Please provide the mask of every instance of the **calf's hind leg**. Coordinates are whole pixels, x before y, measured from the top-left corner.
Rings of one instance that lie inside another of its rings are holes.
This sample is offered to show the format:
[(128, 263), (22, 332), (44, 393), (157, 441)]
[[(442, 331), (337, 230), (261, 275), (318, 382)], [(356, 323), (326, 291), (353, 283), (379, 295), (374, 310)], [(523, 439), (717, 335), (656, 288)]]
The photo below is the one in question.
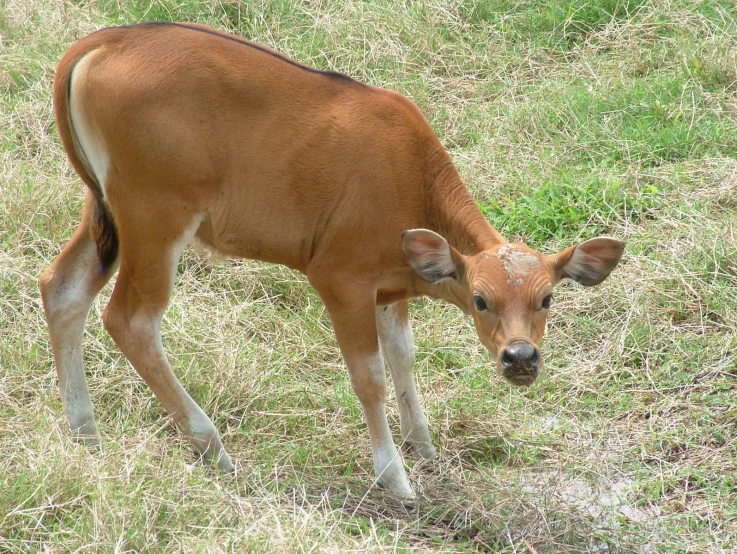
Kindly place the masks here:
[(106, 268), (101, 267), (97, 256), (96, 245), (90, 235), (89, 227), (95, 204), (92, 194), (88, 193), (80, 225), (70, 241), (55, 260), (41, 275), (39, 285), (58, 377), (62, 402), (69, 425), (76, 439), (90, 446), (100, 446), (100, 441), (86, 379), (82, 356), (82, 341), (86, 319), (95, 297), (111, 277), (117, 267), (117, 262)]
[(218, 432), (210, 419), (184, 389), (173, 373), (161, 341), (161, 324), (173, 287), (177, 265), (184, 247), (194, 237), (202, 217), (177, 218), (174, 214), (188, 213), (178, 207), (170, 207), (166, 215), (149, 206), (143, 206), (139, 203), (130, 212), (136, 214), (135, 221), (118, 221), (121, 240), (121, 268), (110, 302), (103, 315), (104, 325), (123, 353), (173, 418), (179, 428), (200, 455), (224, 471), (233, 471), (233, 466), (223, 446)]

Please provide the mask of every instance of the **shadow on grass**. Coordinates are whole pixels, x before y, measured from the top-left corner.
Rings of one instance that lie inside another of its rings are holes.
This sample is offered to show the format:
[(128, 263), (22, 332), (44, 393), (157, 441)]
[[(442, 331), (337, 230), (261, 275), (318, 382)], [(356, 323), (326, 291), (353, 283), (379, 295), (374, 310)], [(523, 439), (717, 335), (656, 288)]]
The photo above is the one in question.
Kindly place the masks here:
[(414, 549), (446, 549), (450, 551), (511, 552), (540, 552), (596, 552), (603, 553), (636, 552), (637, 547), (622, 529), (604, 529), (585, 511), (557, 499), (553, 491), (525, 490), (510, 484), (481, 482), (476, 475), (448, 476), (440, 463), (413, 473), (417, 499), (411, 502), (404, 502), (360, 478), (345, 477), (331, 480), (329, 485), (315, 477), (293, 474), (278, 502), (293, 509), (322, 512), (324, 517), (345, 533), (364, 538), (374, 535), (382, 544)]

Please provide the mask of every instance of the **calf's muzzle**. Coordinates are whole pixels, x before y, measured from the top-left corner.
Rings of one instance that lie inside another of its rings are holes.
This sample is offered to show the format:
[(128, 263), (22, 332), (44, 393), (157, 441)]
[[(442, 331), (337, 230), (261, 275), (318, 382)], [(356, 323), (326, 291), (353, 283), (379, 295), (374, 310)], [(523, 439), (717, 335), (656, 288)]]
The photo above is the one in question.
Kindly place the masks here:
[(526, 386), (532, 384), (536, 379), (539, 373), (540, 367), (540, 355), (538, 349), (533, 345), (527, 342), (519, 341), (515, 341), (502, 351), (500, 359), (503, 377), (513, 384), (517, 385)]

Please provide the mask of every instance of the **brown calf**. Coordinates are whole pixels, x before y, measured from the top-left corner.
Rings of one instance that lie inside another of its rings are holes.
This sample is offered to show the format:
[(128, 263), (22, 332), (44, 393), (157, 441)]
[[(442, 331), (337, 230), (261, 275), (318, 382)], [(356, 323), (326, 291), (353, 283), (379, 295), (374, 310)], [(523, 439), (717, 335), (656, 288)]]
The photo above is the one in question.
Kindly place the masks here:
[(64, 55), (56, 74), (54, 98), (59, 133), (71, 163), (89, 189), (80, 227), (62, 253), (43, 274), (40, 284), (66, 415), (76, 437), (91, 445), (100, 443), (84, 373), (80, 349), (86, 317), (95, 296), (119, 267), (118, 279), (103, 318), (106, 329), (197, 450), (225, 471), (233, 469), (215, 426), (177, 381), (162, 346), (160, 329), (183, 248), (196, 237), (221, 253), (282, 264), (305, 273), (327, 308), (355, 390), (365, 413), (379, 484), (410, 498), (413, 492), (392, 439), (385, 412), (385, 359), (389, 366), (399, 404), (402, 437), (419, 457), (429, 458), (436, 454), (412, 376), (414, 352), (407, 299), (423, 295), (451, 302), (473, 318), (481, 342), (496, 356), (496, 370), (513, 384), (530, 385), (543, 367), (539, 349), (554, 286), (566, 276), (588, 287), (602, 282), (619, 262), (624, 244), (611, 238), (595, 238), (548, 257), (520, 244), (508, 244), (481, 215), (449, 157), (416, 106), (404, 96), (361, 83), (343, 75), (311, 69), (264, 47), (199, 25), (166, 23), (104, 29), (79, 41)]

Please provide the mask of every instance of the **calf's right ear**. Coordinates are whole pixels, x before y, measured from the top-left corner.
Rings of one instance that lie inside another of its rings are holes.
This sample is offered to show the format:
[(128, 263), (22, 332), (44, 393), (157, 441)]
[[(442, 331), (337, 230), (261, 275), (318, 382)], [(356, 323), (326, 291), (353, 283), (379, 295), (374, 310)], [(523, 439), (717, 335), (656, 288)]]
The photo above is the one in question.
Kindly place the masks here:
[(444, 238), (435, 232), (425, 229), (415, 229), (406, 231), (402, 235), (402, 244), (405, 257), (416, 275), (425, 282), (436, 283), (447, 278), (457, 279), (462, 272), (463, 266), (463, 256), (450, 246)]

